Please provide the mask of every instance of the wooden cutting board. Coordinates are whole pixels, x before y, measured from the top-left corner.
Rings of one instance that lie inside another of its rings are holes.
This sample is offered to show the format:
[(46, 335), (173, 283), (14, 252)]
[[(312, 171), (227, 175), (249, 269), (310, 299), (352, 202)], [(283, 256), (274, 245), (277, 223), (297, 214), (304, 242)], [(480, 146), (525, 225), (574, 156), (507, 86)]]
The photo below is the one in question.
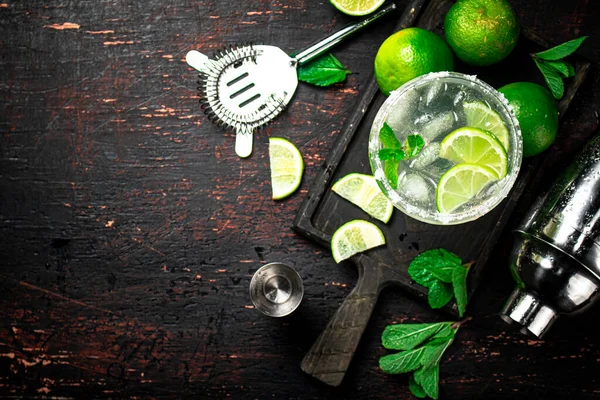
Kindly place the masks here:
[[(337, 386), (341, 383), (382, 289), (390, 285), (398, 286), (408, 294), (426, 301), (427, 289), (413, 282), (407, 272), (410, 261), (420, 252), (435, 248), (445, 248), (460, 256), (464, 261), (475, 261), (468, 276), (468, 294), (470, 298), (476, 289), (490, 253), (503, 230), (519, 198), (529, 185), (544, 156), (524, 160), (518, 179), (508, 197), (491, 212), (475, 221), (455, 226), (439, 226), (416, 221), (396, 209), (388, 225), (374, 220), (361, 210), (331, 191), (332, 184), (345, 175), (354, 172), (372, 174), (368, 158), (367, 149), (370, 128), (377, 112), (386, 98), (379, 90), (373, 76), (355, 109), (349, 116), (334, 147), (331, 151), (320, 174), (316, 178), (296, 216), (293, 229), (321, 245), (328, 246), (333, 232), (344, 223), (354, 219), (365, 219), (377, 224), (385, 234), (387, 245), (353, 257), (350, 261), (357, 265), (359, 275), (357, 284), (333, 316), (302, 362), (302, 368), (305, 372), (330, 385)], [(542, 77), (528, 54), (550, 47), (550, 43), (523, 27), (518, 44), (508, 58), (494, 66), (476, 69), (462, 64), (456, 59), (455, 71), (476, 75), (496, 88), (512, 82), (529, 81), (543, 84)], [(418, 26), (442, 34), (443, 17), (454, 2), (450, 0), (413, 0), (406, 6), (394, 31), (411, 26)], [(567, 84), (565, 95), (559, 105), (560, 116), (564, 115), (578, 89), (585, 80), (590, 64), (586, 59), (578, 58), (576, 68), (577, 76)], [(444, 310), (452, 315), (457, 316), (456, 304), (450, 304)]]

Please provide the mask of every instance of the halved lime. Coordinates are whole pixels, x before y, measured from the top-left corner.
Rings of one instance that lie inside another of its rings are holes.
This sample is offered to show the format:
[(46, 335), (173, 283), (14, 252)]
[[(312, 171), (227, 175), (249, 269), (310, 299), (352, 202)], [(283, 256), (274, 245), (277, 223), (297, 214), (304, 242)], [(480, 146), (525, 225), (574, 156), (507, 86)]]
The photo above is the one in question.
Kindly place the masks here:
[(360, 16), (368, 14), (374, 11), (382, 5), (386, 0), (330, 0), (331, 4), (334, 6), (340, 11), (346, 14), (354, 16)]
[(498, 180), (506, 175), (508, 167), (508, 156), (501, 142), (490, 133), (481, 129), (468, 127), (464, 127), (456, 130), (445, 137), (441, 143), (440, 157), (459, 163), (464, 163), (475, 164), (489, 167), (495, 171)]
[(385, 244), (385, 238), (382, 232), (377, 226), (370, 222), (363, 220), (353, 220), (343, 225), (334, 232), (331, 242), (331, 249), (334, 260), (338, 263), (354, 255), (375, 247)]
[(393, 212), (393, 205), (383, 193), (373, 176), (357, 173), (351, 173), (338, 180), (332, 187), (333, 191), (362, 209), (368, 214), (374, 218), (378, 219), (385, 223), (389, 221)]
[(465, 113), (468, 126), (485, 130), (493, 134), (502, 144), (505, 150), (508, 151), (510, 143), (509, 138), (509, 132), (507, 127), (502, 118), (498, 113), (482, 102), (472, 102), (470, 103), (465, 103), (463, 107)]
[(444, 213), (450, 213), (455, 210), (460, 206), (468, 202), (475, 197), (489, 184), (498, 179), (495, 171), (485, 166), (473, 164), (463, 163), (455, 166), (451, 168), (441, 177), (436, 190), (436, 205), (439, 212)]
[(269, 140), (269, 149), (272, 193), (272, 198), (275, 200), (283, 199), (293, 193), (300, 186), (304, 168), (304, 164), (301, 153), (292, 143), (285, 139), (272, 136)]

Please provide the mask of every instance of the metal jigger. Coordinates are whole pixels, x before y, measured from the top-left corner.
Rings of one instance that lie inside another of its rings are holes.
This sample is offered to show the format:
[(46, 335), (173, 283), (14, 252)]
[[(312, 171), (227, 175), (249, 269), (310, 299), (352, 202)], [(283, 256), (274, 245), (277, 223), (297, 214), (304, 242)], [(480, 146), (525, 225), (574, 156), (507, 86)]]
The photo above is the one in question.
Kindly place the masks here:
[(501, 312), (501, 317), (507, 322), (522, 325), (521, 332), (539, 338), (543, 337), (560, 314), (575, 314), (583, 311), (599, 298), (600, 288), (600, 134), (596, 134), (579, 155), (561, 174), (547, 193), (537, 200), (520, 226), (515, 232), (515, 241), (511, 257), (511, 269), (518, 284)]
[(280, 263), (271, 263), (263, 266), (255, 272), (251, 280), (250, 287), (250, 294), (252, 302), (257, 309), (266, 315), (274, 317), (282, 317), (291, 314), (299, 305), (303, 297), (304, 292), (301, 278), (295, 270), (286, 264)]

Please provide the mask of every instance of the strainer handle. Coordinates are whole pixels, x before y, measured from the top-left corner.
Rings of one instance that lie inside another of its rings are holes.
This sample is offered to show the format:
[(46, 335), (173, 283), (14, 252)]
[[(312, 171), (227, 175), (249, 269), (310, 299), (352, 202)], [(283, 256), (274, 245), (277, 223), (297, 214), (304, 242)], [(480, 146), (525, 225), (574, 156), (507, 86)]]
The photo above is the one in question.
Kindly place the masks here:
[(249, 156), (252, 152), (253, 146), (253, 129), (246, 126), (241, 126), (236, 129), (235, 147), (235, 151), (237, 155), (241, 158), (245, 158)]
[(190, 50), (186, 55), (186, 61), (188, 65), (195, 69), (199, 72), (205, 74), (209, 73), (214, 62), (208, 57), (202, 53), (195, 50)]
[(294, 56), (300, 66), (314, 59), (330, 49), (357, 31), (362, 29), (376, 20), (394, 10), (398, 7), (393, 2), (376, 13), (361, 21), (348, 25), (341, 30), (311, 46)]

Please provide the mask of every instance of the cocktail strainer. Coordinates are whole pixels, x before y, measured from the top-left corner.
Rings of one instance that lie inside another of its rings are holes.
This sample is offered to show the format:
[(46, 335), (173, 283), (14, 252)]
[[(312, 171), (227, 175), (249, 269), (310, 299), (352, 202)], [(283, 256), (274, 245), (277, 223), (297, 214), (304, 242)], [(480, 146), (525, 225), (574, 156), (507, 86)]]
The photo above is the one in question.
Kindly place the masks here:
[(289, 56), (278, 47), (266, 45), (249, 45), (233, 46), (217, 53), (214, 60), (195, 50), (187, 53), (186, 60), (188, 64), (199, 72), (199, 85), (202, 108), (211, 121), (224, 128), (236, 132), (235, 152), (241, 157), (247, 157), (252, 153), (253, 132), (273, 120), (289, 103), (296, 89), (298, 82), (296, 67), (316, 58), (355, 32), (363, 28), (397, 7), (392, 3), (366, 19), (348, 26), (294, 56)]

